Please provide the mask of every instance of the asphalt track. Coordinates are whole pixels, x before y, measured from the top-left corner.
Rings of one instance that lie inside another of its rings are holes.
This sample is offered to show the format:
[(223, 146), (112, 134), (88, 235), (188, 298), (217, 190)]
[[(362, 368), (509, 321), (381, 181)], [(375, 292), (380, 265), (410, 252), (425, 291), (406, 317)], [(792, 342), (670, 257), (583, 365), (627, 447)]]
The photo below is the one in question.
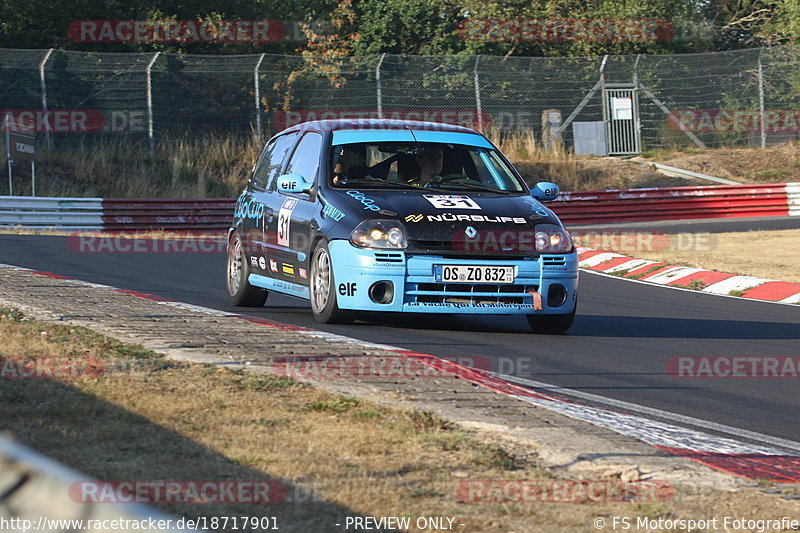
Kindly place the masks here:
[(304, 301), (272, 294), (263, 309), (234, 308), (228, 304), (224, 283), (224, 253), (78, 253), (69, 248), (66, 237), (17, 235), (0, 235), (0, 262), (45, 271), (93, 282), (155, 294), (174, 300), (276, 320), (445, 357), (489, 358), (494, 370), (521, 377), (799, 442), (800, 378), (676, 378), (666, 373), (667, 361), (674, 356), (800, 356), (800, 306), (772, 304), (664, 288), (586, 272), (581, 272), (579, 314), (569, 334), (561, 336), (532, 335), (523, 317), (505, 317), (384, 315), (350, 326), (328, 326), (315, 323)]
[(596, 225), (568, 225), (569, 230), (592, 231), (613, 231), (617, 232), (648, 231), (671, 234), (680, 233), (715, 233), (796, 229), (800, 228), (800, 216), (777, 216), (773, 217), (722, 218), (708, 219), (638, 222), (630, 222)]

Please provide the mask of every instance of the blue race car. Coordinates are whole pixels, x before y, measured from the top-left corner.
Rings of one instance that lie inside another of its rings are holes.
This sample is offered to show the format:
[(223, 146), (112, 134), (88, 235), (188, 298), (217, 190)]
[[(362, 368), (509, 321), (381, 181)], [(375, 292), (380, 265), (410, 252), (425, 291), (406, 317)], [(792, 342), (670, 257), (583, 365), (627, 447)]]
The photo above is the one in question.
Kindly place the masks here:
[(540, 202), (557, 198), (558, 186), (542, 181), (530, 190), (513, 166), (489, 140), (469, 128), (424, 122), (353, 119), (302, 123), (282, 131), (267, 142), (255, 165), (251, 179), (237, 201), (228, 243), (227, 287), (234, 306), (263, 306), (269, 290), (309, 300), (314, 318), (321, 323), (352, 323), (357, 311), (432, 313), (524, 314), (535, 332), (562, 333), (571, 327), (575, 316), (578, 275), (577, 256), (570, 236), (554, 213)]

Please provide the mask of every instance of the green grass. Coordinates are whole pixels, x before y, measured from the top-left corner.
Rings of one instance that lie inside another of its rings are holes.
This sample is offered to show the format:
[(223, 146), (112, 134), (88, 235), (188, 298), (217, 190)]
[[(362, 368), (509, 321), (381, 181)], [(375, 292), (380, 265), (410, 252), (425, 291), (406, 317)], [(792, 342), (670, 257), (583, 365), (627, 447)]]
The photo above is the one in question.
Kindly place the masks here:
[(731, 296), (742, 296), (742, 294), (750, 290), (751, 289), (755, 288), (755, 286), (750, 286), (752, 287), (747, 287), (741, 290), (732, 290), (727, 293)]
[(707, 286), (707, 284), (700, 280), (693, 280), (688, 284), (683, 287), (691, 290), (695, 290), (699, 291), (703, 289)]
[(339, 413), (345, 412), (359, 406), (361, 403), (359, 399), (351, 396), (340, 396), (342, 397), (337, 397), (333, 400), (325, 402), (318, 401), (309, 403), (307, 406), (310, 410), (317, 411), (325, 411)]
[(662, 502), (638, 502), (633, 506), (633, 511), (640, 516), (651, 518), (656, 518), (660, 516), (664, 513), (664, 506)]
[(620, 270), (612, 272), (607, 272), (607, 274), (614, 276), (620, 277), (624, 277), (629, 273), (631, 269), (622, 269), (624, 270)]
[(15, 308), (7, 307), (0, 307), (0, 320), (9, 320), (13, 322), (21, 322), (25, 317), (24, 313), (19, 310)]
[(773, 168), (755, 172), (754, 175), (759, 178), (767, 178), (765, 179), (779, 178), (789, 174), (789, 171), (782, 169)]
[(510, 470), (514, 469), (516, 465), (514, 457), (500, 447), (489, 445), (480, 444), (476, 446), (477, 448), (474, 463), (478, 466), (492, 468), (496, 468), (504, 470)]
[(685, 147), (675, 146), (668, 149), (662, 148), (658, 148), (643, 150), (640, 154), (641, 157), (647, 159), (664, 159), (668, 157), (673, 156), (677, 153), (694, 154), (699, 153), (702, 151), (695, 147), (687, 146)]
[(641, 278), (650, 274), (664, 267), (666, 265), (662, 264), (658, 264), (660, 265), (655, 265), (646, 271), (635, 275), (627, 276), (630, 279), (641, 279)]
[(273, 391), (298, 386), (308, 386), (288, 377), (269, 374), (264, 374), (242, 373), (241, 386), (243, 390), (262, 391)]
[(362, 410), (356, 411), (352, 413), (352, 417), (358, 419), (373, 419), (378, 418), (384, 414), (378, 410), (374, 409), (364, 409)]

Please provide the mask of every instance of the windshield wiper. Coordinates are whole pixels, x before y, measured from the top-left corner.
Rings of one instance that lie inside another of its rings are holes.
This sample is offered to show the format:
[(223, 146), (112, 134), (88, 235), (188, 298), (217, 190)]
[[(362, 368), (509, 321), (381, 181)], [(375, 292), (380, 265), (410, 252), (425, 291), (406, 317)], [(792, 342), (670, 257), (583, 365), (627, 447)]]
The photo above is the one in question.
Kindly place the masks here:
[(454, 179), (443, 183), (444, 185), (455, 184), (460, 185), (464, 187), (473, 189), (482, 190), (488, 192), (504, 194), (508, 195), (511, 192), (507, 190), (495, 189), (491, 188), (487, 186), (474, 183), (470, 180), (465, 181), (464, 179)]
[(384, 183), (389, 184), (395, 186), (409, 188), (417, 190), (421, 190), (423, 188), (417, 186), (406, 183), (396, 182), (391, 181), (387, 179), (371, 176), (365, 176), (358, 178), (353, 178), (352, 181), (362, 181)]

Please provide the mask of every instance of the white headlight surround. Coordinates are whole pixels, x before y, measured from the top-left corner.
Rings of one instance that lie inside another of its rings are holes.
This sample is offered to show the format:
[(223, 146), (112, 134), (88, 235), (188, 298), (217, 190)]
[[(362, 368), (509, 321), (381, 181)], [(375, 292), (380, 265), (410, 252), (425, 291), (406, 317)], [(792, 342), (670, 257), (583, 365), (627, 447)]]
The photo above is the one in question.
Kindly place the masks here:
[(404, 225), (400, 222), (396, 220), (384, 219), (374, 219), (361, 222), (351, 233), (350, 237), (350, 241), (353, 245), (361, 248), (380, 249), (391, 249), (402, 250), (407, 248), (408, 243), (407, 234)]
[(571, 253), (574, 248), (570, 235), (563, 227), (553, 224), (541, 224), (536, 226), (535, 235), (535, 244), (537, 252), (549, 254)]

